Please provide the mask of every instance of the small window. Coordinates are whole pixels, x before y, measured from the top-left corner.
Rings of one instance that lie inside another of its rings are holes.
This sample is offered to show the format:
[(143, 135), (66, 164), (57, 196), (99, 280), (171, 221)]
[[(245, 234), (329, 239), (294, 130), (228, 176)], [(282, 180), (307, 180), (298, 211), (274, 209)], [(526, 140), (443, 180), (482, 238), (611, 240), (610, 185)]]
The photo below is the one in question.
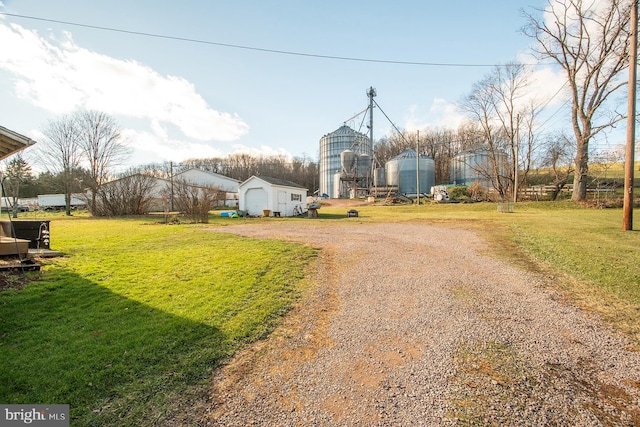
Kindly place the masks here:
[(293, 194), (292, 192), (291, 197), (291, 201), (301, 201), (302, 199), (301, 200), (301, 195), (299, 194)]

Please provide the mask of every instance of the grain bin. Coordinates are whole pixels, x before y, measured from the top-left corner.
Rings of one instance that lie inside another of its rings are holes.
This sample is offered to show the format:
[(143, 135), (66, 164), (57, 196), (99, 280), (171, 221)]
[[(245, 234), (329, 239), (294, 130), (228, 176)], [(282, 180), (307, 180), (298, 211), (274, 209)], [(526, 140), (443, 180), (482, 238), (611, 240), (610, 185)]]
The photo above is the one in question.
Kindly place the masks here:
[[(373, 153), (373, 146), (369, 137), (344, 125), (335, 131), (324, 136), (320, 140), (319, 173), (320, 177), (319, 188), (319, 194), (326, 194), (331, 198), (336, 198), (341, 197), (341, 188), (339, 175), (342, 170), (342, 153), (348, 150), (354, 153), (356, 158), (365, 155), (372, 159)], [(338, 182), (336, 182), (336, 176), (338, 176)]]
[(418, 193), (418, 180), (420, 193), (428, 192), (431, 187), (435, 184), (435, 163), (433, 159), (425, 155), (420, 155), (418, 159), (416, 151), (412, 149), (408, 149), (398, 155), (390, 160), (385, 164), (386, 176), (386, 184), (389, 186), (398, 186), (398, 193), (413, 195)]
[(508, 169), (506, 153), (496, 151), (495, 156), (488, 150), (484, 148), (476, 148), (461, 152), (454, 156), (451, 161), (450, 172), (451, 183), (455, 185), (470, 185), (477, 182), (486, 187), (492, 187), (495, 176), (493, 164), (495, 159), (496, 166), (499, 175), (506, 175)]
[(349, 150), (345, 150), (340, 153), (341, 164), (341, 168), (344, 173), (348, 174), (352, 174), (355, 172), (356, 160), (356, 155), (353, 151)]
[(376, 187), (382, 187), (386, 186), (385, 172), (385, 168), (375, 168), (373, 172), (374, 173), (373, 178), (375, 188)]
[(357, 176), (363, 178), (372, 176), (371, 175), (372, 161), (372, 157), (365, 153), (357, 156), (356, 163), (357, 172)]

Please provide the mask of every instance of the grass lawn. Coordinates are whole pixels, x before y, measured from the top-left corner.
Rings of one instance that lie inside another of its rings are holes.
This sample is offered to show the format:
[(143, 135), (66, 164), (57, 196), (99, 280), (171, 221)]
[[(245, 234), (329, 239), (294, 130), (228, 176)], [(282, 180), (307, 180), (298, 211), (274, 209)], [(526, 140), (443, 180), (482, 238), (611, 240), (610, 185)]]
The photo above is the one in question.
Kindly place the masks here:
[(543, 206), (525, 205), (513, 214), (513, 219), (506, 218), (502, 219), (509, 228), (513, 244), (517, 245), (528, 257), (555, 276), (554, 285), (576, 304), (596, 313), (640, 343), (640, 232), (640, 222), (636, 218), (634, 231), (622, 231), (622, 209), (591, 209), (577, 208), (567, 203), (565, 208), (551, 209)]
[[(67, 255), (47, 262), (37, 279), (22, 289), (0, 291), (0, 403), (70, 403), (73, 425), (151, 425), (172, 408), (173, 399), (208, 381), (213, 370), (243, 345), (267, 335), (308, 284), (305, 277), (317, 254), (313, 248), (283, 242), (255, 240), (205, 231), (201, 225), (160, 225), (149, 219), (102, 219), (51, 217), (52, 247)], [(524, 268), (542, 271), (569, 300), (596, 313), (640, 343), (640, 230), (623, 232), (621, 209), (586, 209), (567, 202), (550, 203), (517, 203), (514, 213), (498, 213), (495, 204), (427, 204), (419, 206), (354, 206), (361, 214), (356, 218), (346, 218), (347, 207), (321, 207), (319, 219), (212, 219), (222, 224), (238, 221), (315, 221), (320, 224), (418, 221), (472, 229), (491, 241), (495, 253)]]
[(205, 231), (194, 225), (159, 225), (145, 220), (98, 220), (85, 218), (55, 219), (51, 223), (52, 247), (68, 256), (47, 262), (39, 279), (20, 290), (0, 291), (0, 403), (70, 403), (73, 425), (149, 425), (164, 415), (173, 398), (191, 386), (208, 380), (213, 369), (240, 347), (267, 334), (303, 290), (306, 268), (315, 256), (315, 250), (303, 246), (274, 241), (260, 241)]

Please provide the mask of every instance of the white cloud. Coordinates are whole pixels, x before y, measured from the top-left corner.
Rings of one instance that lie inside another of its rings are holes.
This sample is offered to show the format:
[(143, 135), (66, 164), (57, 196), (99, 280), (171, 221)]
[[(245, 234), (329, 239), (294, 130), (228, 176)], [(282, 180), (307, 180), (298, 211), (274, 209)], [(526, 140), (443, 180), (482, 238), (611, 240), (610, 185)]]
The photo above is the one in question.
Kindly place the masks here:
[(180, 162), (192, 158), (199, 158), (220, 157), (225, 155), (222, 151), (204, 142), (194, 142), (168, 138), (166, 134), (153, 132), (142, 131), (131, 129), (125, 129), (121, 132), (123, 139), (136, 148), (130, 163), (135, 164), (146, 164), (171, 160), (175, 162)]
[(566, 99), (566, 91), (565, 93), (567, 79), (563, 71), (553, 69), (550, 67), (539, 68), (533, 71), (529, 78), (529, 95), (528, 100), (532, 100), (544, 103), (549, 106), (553, 106), (563, 103)]
[(421, 112), (419, 105), (411, 105), (408, 109), (404, 122), (405, 129), (409, 131), (430, 128), (438, 128), (436, 127), (455, 129), (463, 122), (464, 116), (458, 112), (455, 103), (450, 102), (443, 98), (437, 97), (433, 99), (428, 111)]
[(248, 154), (255, 156), (283, 156), (287, 158), (292, 158), (291, 153), (284, 149), (275, 149), (269, 146), (263, 145), (259, 148), (250, 147), (240, 144), (233, 144), (233, 154), (243, 153)]
[(237, 115), (213, 110), (197, 92), (193, 84), (181, 77), (161, 75), (149, 67), (134, 61), (127, 61), (113, 58), (77, 46), (68, 32), (61, 41), (54, 38), (48, 41), (35, 32), (14, 24), (6, 24), (0, 21), (0, 67), (14, 74), (16, 78), (14, 89), (17, 96), (41, 108), (58, 114), (68, 112), (82, 107), (99, 110), (112, 114), (149, 120), (155, 131), (167, 124), (176, 126), (186, 137), (204, 141), (233, 141), (248, 133), (248, 126)]

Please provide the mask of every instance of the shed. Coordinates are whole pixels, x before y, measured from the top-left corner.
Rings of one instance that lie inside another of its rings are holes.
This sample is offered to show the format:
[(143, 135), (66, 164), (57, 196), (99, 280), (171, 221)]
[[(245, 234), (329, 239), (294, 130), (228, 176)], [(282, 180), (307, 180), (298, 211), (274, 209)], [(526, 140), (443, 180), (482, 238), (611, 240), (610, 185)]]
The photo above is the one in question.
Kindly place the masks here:
[(298, 184), (285, 180), (267, 177), (253, 176), (240, 184), (239, 189), (239, 209), (246, 212), (250, 215), (262, 215), (264, 211), (270, 211), (269, 215), (290, 216), (294, 216), (294, 210), (297, 208), (302, 211), (306, 203), (307, 189)]

